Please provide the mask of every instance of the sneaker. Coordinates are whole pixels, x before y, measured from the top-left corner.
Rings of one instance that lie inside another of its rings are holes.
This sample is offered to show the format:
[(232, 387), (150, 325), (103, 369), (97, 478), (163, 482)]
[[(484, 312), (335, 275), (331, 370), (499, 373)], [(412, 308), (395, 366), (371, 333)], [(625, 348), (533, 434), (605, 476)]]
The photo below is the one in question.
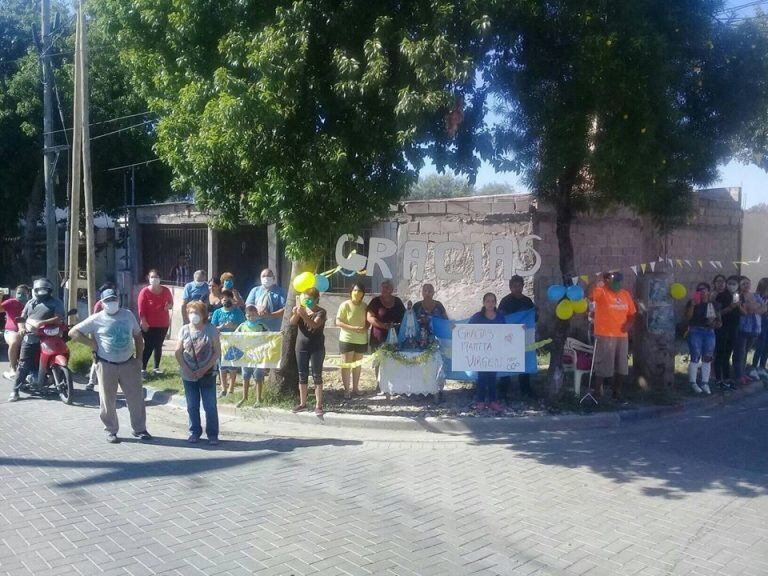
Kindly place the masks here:
[(8, 402), (15, 402), (19, 400), (20, 400), (20, 395), (18, 391), (13, 391), (8, 398)]
[(191, 434), (188, 438), (187, 440), (189, 443), (193, 443), (193, 444), (198, 442), (200, 438), (199, 436), (195, 434)]
[(106, 437), (106, 441), (109, 443), (114, 444), (120, 443), (120, 440), (115, 433), (108, 433)]
[(163, 370), (159, 368), (155, 368), (153, 371), (153, 375), (158, 376), (162, 375), (164, 374)]
[(7, 379), (12, 381), (15, 380), (16, 376), (16, 372), (12, 370), (9, 370), (3, 373), (3, 377)]
[(301, 404), (293, 407), (292, 412), (293, 413), (297, 413), (301, 412), (306, 411), (307, 407), (305, 404)]
[(146, 379), (148, 378), (148, 374), (147, 370), (142, 370), (141, 373), (142, 379)]
[(219, 445), (219, 439), (215, 437), (213, 438), (209, 438), (208, 441), (208, 445), (212, 446), (216, 446)]
[(497, 413), (499, 414), (504, 412), (504, 408), (500, 403), (496, 402), (493, 402), (489, 404), (489, 410), (492, 412)]
[(690, 383), (690, 384), (693, 391), (698, 394), (700, 394), (704, 391), (698, 386), (699, 385), (695, 382)]
[(706, 395), (711, 395), (711, 391), (710, 387), (708, 383), (705, 383), (700, 386), (700, 387)]
[(149, 431), (143, 430), (145, 431), (137, 432), (133, 432), (132, 435), (137, 438), (141, 441), (150, 441), (154, 438), (147, 432)]

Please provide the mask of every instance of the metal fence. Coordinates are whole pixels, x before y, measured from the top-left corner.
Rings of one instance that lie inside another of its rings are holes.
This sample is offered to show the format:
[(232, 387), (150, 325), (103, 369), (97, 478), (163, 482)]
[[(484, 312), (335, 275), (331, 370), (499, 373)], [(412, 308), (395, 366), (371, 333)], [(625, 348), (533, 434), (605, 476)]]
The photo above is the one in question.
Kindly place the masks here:
[(188, 266), (192, 271), (206, 268), (208, 260), (207, 252), (208, 248), (207, 227), (203, 225), (168, 225), (146, 224), (142, 228), (142, 266), (144, 270), (139, 273), (143, 275), (152, 268), (157, 268), (164, 279), (170, 279), (171, 270), (176, 266), (179, 254), (186, 254), (188, 261)]

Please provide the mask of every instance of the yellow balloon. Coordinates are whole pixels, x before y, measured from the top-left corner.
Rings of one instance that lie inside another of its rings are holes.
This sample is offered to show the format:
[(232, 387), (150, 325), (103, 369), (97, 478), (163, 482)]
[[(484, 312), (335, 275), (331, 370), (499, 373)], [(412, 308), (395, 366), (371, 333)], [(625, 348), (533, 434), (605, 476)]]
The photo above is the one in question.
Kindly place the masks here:
[(304, 292), (309, 289), (315, 286), (316, 281), (314, 273), (309, 272), (305, 272), (300, 274), (294, 279), (293, 284), (294, 289), (298, 292)]
[(684, 285), (680, 283), (673, 283), (670, 287), (670, 294), (674, 300), (679, 300), (685, 298), (687, 291)]
[(571, 300), (564, 299), (557, 305), (556, 310), (556, 315), (559, 319), (563, 320), (567, 320), (571, 318), (574, 314), (574, 310)]
[(571, 303), (573, 311), (578, 314), (585, 313), (588, 308), (588, 302), (586, 299), (582, 299)]

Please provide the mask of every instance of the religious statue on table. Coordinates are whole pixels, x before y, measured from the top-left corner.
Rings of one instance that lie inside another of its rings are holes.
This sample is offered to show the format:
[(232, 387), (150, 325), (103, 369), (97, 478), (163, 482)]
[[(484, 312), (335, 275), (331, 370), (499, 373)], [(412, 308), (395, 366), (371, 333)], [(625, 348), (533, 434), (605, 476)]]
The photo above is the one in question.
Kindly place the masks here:
[(435, 339), (432, 333), (430, 318), (428, 315), (422, 314), (417, 315), (412, 302), (408, 300), (405, 314), (400, 329), (399, 339), (401, 343), (400, 348), (404, 350), (424, 350), (430, 347), (434, 343)]

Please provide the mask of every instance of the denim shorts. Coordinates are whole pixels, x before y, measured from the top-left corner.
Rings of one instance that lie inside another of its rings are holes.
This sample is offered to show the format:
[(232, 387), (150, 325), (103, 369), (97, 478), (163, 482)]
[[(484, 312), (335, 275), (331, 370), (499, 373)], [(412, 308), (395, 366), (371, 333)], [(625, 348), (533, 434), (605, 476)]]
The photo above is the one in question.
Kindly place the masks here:
[(247, 367), (242, 367), (242, 375), (244, 380), (248, 380), (252, 378), (258, 382), (263, 381), (265, 377), (266, 369), (261, 368)]
[(694, 326), (689, 328), (688, 335), (688, 343), (691, 362), (699, 362), (703, 357), (713, 359), (716, 343), (715, 331), (711, 328)]

